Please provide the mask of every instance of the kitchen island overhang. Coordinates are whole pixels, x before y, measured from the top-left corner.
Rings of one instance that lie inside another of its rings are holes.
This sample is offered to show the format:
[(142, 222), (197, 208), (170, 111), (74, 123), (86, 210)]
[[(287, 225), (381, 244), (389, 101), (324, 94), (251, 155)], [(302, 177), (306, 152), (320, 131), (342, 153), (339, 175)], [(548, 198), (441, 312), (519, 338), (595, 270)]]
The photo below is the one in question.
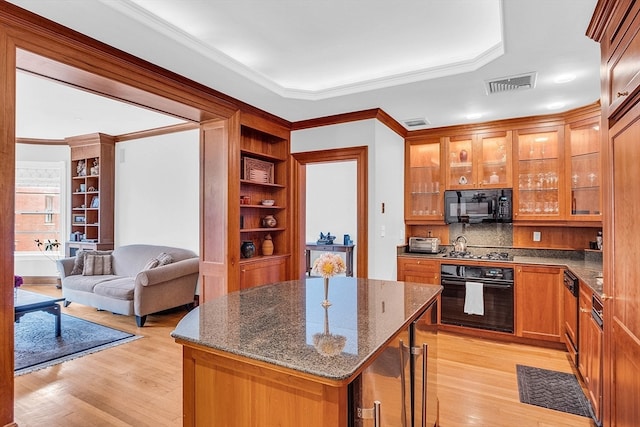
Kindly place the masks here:
[[(441, 286), (402, 282), (342, 277), (333, 277), (330, 282), (329, 299), (332, 304), (324, 308), (323, 278), (315, 278), (275, 283), (228, 294), (197, 307), (181, 320), (172, 335), (183, 347), (184, 377), (184, 425), (211, 425), (212, 419), (217, 425), (271, 425), (287, 425), (348, 426), (348, 385), (378, 356), (393, 337), (417, 318), (431, 302), (439, 298)], [(241, 424), (229, 417), (234, 413), (242, 418)]]

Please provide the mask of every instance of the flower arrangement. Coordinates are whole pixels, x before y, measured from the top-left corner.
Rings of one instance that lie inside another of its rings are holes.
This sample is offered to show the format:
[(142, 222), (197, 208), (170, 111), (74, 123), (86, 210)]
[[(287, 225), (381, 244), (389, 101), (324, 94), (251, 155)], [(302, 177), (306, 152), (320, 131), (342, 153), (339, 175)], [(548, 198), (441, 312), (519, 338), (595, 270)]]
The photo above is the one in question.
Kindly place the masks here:
[(23, 283), (23, 278), (20, 276), (18, 276), (14, 275), (14, 288), (16, 289), (20, 287), (24, 282)]
[(314, 261), (312, 271), (316, 273), (325, 278), (331, 277), (337, 274), (344, 273), (346, 270), (346, 266), (344, 261), (340, 255), (331, 253), (324, 253)]

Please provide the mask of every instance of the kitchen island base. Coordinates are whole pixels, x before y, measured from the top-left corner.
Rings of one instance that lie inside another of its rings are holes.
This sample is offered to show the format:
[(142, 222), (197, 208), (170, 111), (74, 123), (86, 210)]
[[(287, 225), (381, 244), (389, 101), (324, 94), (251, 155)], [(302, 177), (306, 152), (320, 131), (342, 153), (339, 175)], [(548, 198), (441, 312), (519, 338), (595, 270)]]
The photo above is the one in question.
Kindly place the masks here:
[(291, 426), (320, 427), (328, 426), (347, 427), (348, 413), (348, 384), (325, 384), (299, 376), (294, 373), (250, 360), (212, 353), (207, 349), (192, 347), (187, 343), (181, 342), (184, 346), (183, 354), (184, 426), (244, 426), (248, 427)]

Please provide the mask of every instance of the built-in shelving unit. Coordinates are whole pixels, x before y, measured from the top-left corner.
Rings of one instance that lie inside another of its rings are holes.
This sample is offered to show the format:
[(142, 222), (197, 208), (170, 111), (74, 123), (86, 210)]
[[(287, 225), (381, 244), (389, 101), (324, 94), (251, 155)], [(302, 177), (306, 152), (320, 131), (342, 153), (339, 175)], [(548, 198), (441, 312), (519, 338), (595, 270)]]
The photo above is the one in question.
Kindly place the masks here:
[(114, 138), (108, 135), (98, 133), (68, 138), (66, 140), (71, 149), (71, 191), (70, 234), (66, 246), (66, 256), (73, 256), (80, 249), (103, 250), (113, 249), (114, 237), (114, 157), (115, 150)]
[[(240, 206), (240, 222), (239, 227), (240, 243), (251, 241), (255, 247), (254, 255), (248, 258), (242, 256), (239, 260), (240, 276), (240, 289), (280, 280), (285, 280), (290, 254), (290, 240), (288, 199), (289, 179), (289, 130), (246, 114), (242, 116), (240, 130), (240, 166), (239, 170), (240, 196), (238, 202)], [(263, 253), (262, 246), (264, 241), (269, 235), (273, 243), (273, 254)], [(262, 203), (266, 200), (273, 200), (271, 207)], [(276, 223), (265, 221), (265, 217), (274, 218)]]

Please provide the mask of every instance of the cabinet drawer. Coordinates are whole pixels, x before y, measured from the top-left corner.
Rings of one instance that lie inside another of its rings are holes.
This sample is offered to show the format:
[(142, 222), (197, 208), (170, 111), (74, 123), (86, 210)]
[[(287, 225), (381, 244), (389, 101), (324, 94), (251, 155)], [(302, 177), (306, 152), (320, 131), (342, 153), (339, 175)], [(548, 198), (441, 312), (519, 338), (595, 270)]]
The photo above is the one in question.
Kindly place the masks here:
[(607, 62), (607, 91), (609, 107), (609, 117), (613, 115), (626, 101), (634, 96), (640, 85), (640, 69), (637, 65), (640, 61), (640, 2), (631, 9), (626, 17), (625, 23), (629, 21), (628, 25), (624, 25), (618, 29), (620, 42)]
[(398, 258), (398, 280), (422, 283), (439, 284), (440, 268), (440, 263), (437, 261), (427, 259), (407, 258)]

